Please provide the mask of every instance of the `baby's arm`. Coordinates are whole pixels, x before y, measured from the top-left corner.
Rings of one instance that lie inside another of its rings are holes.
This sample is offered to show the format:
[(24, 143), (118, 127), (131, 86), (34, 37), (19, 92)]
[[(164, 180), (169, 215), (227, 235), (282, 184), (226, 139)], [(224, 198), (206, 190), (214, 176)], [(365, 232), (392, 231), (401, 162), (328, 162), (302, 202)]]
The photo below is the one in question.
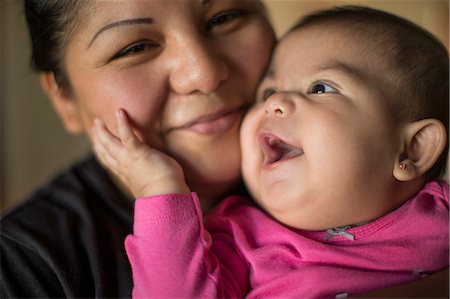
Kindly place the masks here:
[[(212, 237), (203, 224), (203, 216), (196, 193), (191, 193), (184, 181), (184, 175), (179, 164), (167, 155), (141, 142), (134, 133), (123, 110), (118, 115), (117, 123), (118, 137), (114, 136), (103, 123), (97, 120), (94, 127), (93, 138), (95, 151), (100, 160), (122, 180), (131, 190), (134, 196), (140, 199), (135, 202), (133, 234), (126, 238), (125, 247), (133, 270), (133, 298), (145, 298), (150, 297), (169, 298), (177, 297), (192, 298), (242, 297), (248, 288), (246, 264), (234, 247), (234, 238), (225, 236), (224, 232), (220, 233), (221, 250), (216, 253), (212, 248)], [(243, 281), (237, 281), (234, 271), (238, 272)]]
[(179, 164), (173, 159), (167, 155), (159, 151), (140, 141), (132, 129), (130, 125), (125, 111), (119, 110), (116, 114), (118, 135), (117, 137), (112, 134), (100, 120), (95, 120), (93, 136), (94, 149), (98, 158), (125, 183), (136, 198), (148, 197), (157, 195), (179, 193), (190, 194), (190, 191), (185, 182), (183, 170)]

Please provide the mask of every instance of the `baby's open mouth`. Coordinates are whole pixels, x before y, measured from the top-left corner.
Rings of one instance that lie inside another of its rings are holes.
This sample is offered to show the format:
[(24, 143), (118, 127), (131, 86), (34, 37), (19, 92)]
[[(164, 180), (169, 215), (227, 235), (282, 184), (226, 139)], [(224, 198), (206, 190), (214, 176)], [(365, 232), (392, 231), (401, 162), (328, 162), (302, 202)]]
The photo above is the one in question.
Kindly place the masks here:
[(278, 137), (274, 135), (270, 134), (262, 134), (259, 139), (260, 145), (263, 152), (265, 156), (264, 164), (266, 165), (294, 158), (299, 156), (303, 154), (303, 149), (294, 146), (286, 143)]

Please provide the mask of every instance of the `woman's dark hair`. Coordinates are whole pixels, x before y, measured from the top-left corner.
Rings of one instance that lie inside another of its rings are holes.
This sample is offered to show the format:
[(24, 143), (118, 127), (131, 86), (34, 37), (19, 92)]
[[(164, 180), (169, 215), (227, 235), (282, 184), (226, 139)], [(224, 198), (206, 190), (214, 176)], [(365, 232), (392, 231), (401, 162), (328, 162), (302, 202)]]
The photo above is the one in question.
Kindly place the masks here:
[(32, 52), (31, 63), (33, 68), (38, 71), (53, 72), (56, 81), (62, 88), (71, 88), (64, 68), (63, 61), (66, 44), (76, 24), (77, 17), (88, 0), (24, 0), (24, 9), (32, 45)]
[[(307, 15), (302, 19), (287, 33), (307, 27), (319, 25), (326, 25), (327, 30), (343, 31), (349, 33), (357, 40), (358, 44), (369, 49), (372, 54), (383, 59), (388, 67), (387, 71), (383, 75), (390, 86), (388, 93), (390, 110), (398, 120), (407, 122), (430, 118), (436, 118), (444, 124), (448, 137), (449, 117), (449, 57), (447, 48), (433, 35), (417, 25), (405, 19), (383, 11), (361, 6), (341, 6)], [(427, 174), (427, 180), (431, 180), (442, 176), (446, 170), (448, 150), (448, 139), (443, 153), (435, 165)]]

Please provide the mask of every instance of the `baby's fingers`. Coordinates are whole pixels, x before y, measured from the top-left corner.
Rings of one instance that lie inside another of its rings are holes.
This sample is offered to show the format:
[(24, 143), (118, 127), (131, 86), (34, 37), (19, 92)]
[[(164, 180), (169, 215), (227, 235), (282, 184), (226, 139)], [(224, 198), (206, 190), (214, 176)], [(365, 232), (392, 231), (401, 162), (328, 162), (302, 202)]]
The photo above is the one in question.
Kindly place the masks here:
[(105, 147), (107, 151), (114, 155), (119, 154), (122, 149), (123, 148), (120, 140), (111, 133), (106, 127), (103, 122), (97, 119), (95, 119), (95, 132), (99, 142), (100, 143)]
[(113, 171), (113, 172), (117, 172), (115, 170), (118, 166), (118, 162), (111, 156), (105, 147), (98, 139), (99, 139), (96, 133), (93, 137), (94, 143), (94, 150), (97, 157), (103, 165), (107, 167)]
[(116, 115), (117, 117), (117, 127), (120, 139), (121, 140), (123, 145), (128, 149), (135, 149), (139, 148), (142, 144), (140, 140), (138, 139), (130, 125), (126, 114), (124, 110), (120, 109), (121, 110), (118, 110)]
[[(96, 119), (94, 126), (94, 132), (96, 139), (94, 141), (97, 145), (98, 148), (102, 150), (101, 153), (107, 160), (116, 161), (122, 157), (124, 153), (124, 148), (120, 140), (112, 134), (100, 120)], [(115, 162), (112, 166), (116, 166), (117, 162)]]

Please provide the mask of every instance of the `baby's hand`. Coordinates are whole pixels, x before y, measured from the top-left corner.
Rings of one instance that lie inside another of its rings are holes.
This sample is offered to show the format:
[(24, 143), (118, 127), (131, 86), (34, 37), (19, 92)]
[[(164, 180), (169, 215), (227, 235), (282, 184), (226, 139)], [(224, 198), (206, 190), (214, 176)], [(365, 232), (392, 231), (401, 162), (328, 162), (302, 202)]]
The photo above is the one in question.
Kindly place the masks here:
[(95, 153), (102, 163), (112, 171), (125, 183), (136, 198), (141, 198), (164, 194), (181, 193), (191, 193), (185, 182), (182, 168), (174, 159), (163, 153), (143, 143), (137, 138), (128, 121), (127, 116), (123, 110), (117, 111), (117, 119), (118, 137), (113, 135), (100, 120), (95, 119), (93, 139)]

